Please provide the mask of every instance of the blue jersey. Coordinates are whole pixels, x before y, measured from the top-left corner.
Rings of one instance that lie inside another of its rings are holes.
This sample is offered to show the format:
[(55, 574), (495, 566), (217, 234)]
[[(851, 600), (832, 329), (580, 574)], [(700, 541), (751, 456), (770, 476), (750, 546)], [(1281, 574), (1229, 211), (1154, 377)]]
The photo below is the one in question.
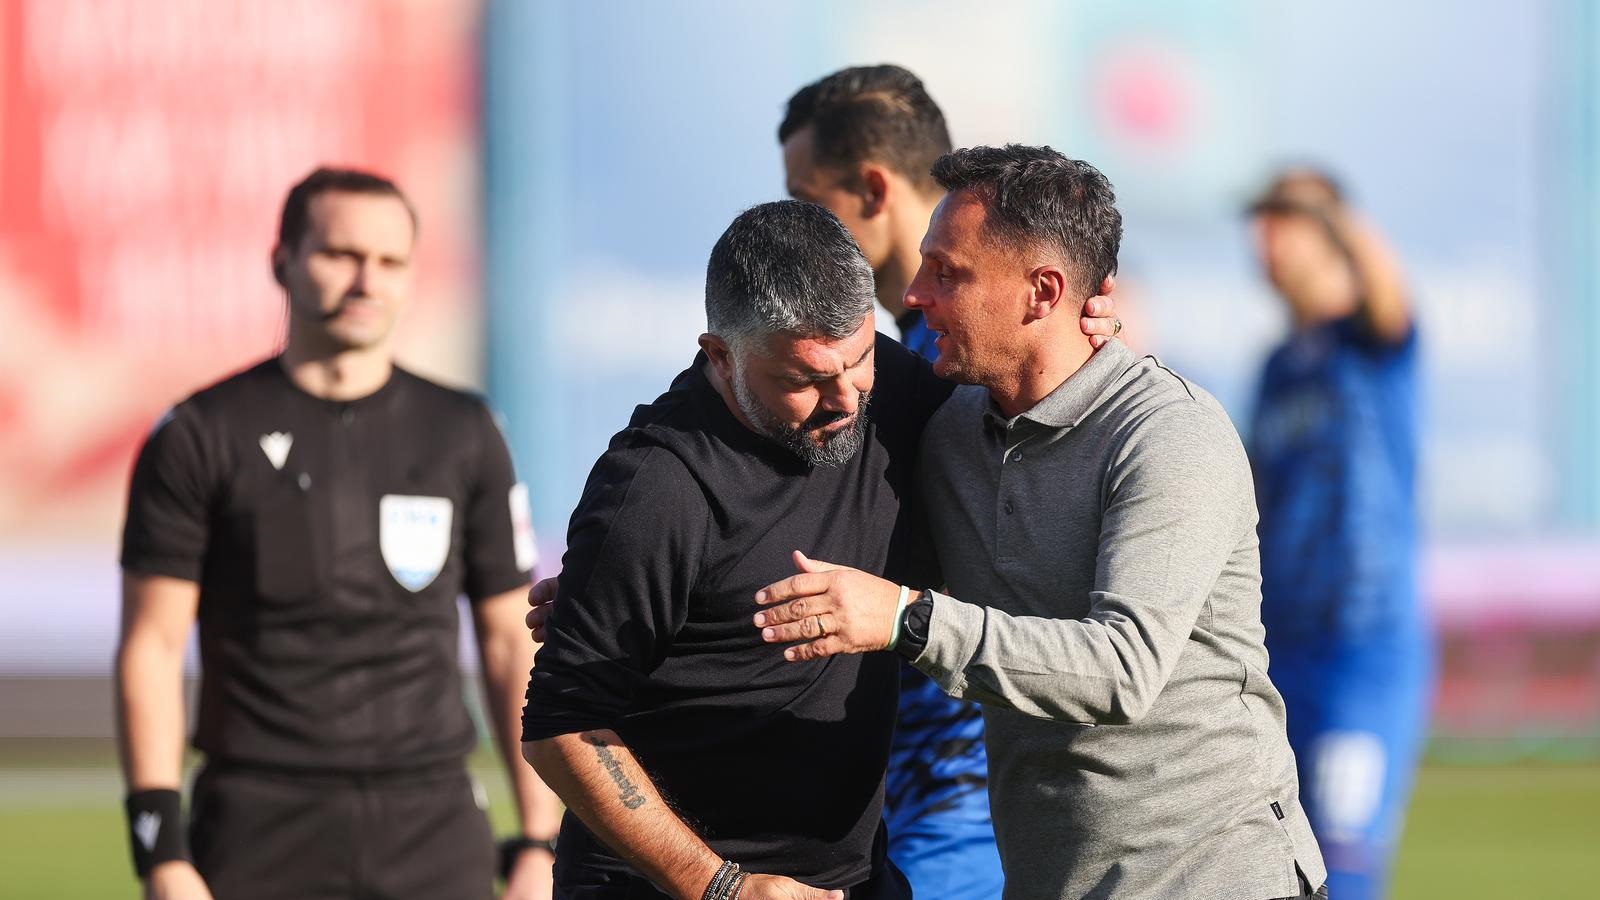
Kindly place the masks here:
[(1251, 454), (1259, 509), (1263, 600), (1262, 614), (1269, 645), (1313, 641), (1377, 641), (1421, 628), (1415, 566), (1417, 543), (1415, 499), (1417, 337), (1415, 328), (1399, 343), (1385, 343), (1371, 336), (1362, 322), (1352, 316), (1298, 333), (1272, 354), (1265, 368), (1252, 429)]
[(924, 316), (916, 309), (904, 311), (896, 320), (896, 324), (901, 333), (901, 344), (930, 361), (937, 360), (936, 335), (928, 328)]
[[(978, 705), (948, 697), (932, 680), (908, 663), (902, 663), (900, 705), (886, 785), (887, 816), (893, 837), (896, 823), (932, 815), (988, 823), (987, 760), (983, 739), (983, 722)], [(909, 310), (896, 319), (904, 345), (931, 361), (937, 357), (934, 339), (919, 311)]]
[(977, 705), (949, 697), (929, 677), (902, 660), (900, 698), (885, 787), (886, 816), (892, 825), (897, 822), (933, 814), (988, 823), (987, 764), (982, 715)]

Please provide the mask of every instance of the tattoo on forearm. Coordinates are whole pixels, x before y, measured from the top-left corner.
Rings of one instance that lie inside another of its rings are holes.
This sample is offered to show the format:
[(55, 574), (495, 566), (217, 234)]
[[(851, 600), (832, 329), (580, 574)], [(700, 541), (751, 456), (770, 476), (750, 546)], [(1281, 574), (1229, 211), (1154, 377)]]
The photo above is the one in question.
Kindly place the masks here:
[(625, 773), (620, 762), (611, 752), (605, 740), (597, 735), (584, 735), (585, 741), (595, 748), (599, 760), (616, 785), (619, 791), (618, 799), (628, 810), (634, 810), (645, 804), (646, 798), (638, 791), (637, 787)]

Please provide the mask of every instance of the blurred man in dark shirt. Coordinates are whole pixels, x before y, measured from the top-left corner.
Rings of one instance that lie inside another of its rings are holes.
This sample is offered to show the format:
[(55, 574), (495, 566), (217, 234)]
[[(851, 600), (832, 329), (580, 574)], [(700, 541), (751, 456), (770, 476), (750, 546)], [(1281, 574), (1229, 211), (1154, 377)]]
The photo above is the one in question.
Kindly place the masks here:
[[(524, 840), (517, 842), (506, 897), (548, 898), (552, 857), (547, 842), (557, 824), (554, 798), (516, 753), (518, 690), (531, 659), (520, 606), (535, 559), (525, 488), (516, 482), (504, 440), (481, 400), (413, 376), (393, 363), (393, 327), (409, 299), (416, 220), (409, 202), (392, 182), (359, 171), (319, 169), (289, 192), (272, 268), (287, 297), (287, 342), (282, 354), (196, 394), (167, 413), (147, 440), (133, 474), (123, 548), (124, 609), (116, 671), (119, 733), (135, 866), (153, 897), (488, 897), (493, 887), (493, 841), (464, 763), (477, 738), (463, 703), (457, 654), (459, 595), (471, 600), (491, 721), (499, 734), (520, 809)], [(195, 787), (188, 841), (178, 809), (184, 732), (182, 669), (184, 644), (198, 620), (202, 676), (194, 744), (207, 758)]]

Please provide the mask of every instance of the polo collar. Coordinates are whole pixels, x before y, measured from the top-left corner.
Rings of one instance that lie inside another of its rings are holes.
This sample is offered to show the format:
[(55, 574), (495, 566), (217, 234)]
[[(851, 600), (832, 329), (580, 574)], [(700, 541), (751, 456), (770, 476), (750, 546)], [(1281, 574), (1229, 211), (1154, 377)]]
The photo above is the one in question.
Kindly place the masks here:
[(1023, 419), (1049, 428), (1065, 428), (1075, 426), (1098, 405), (1107, 389), (1137, 361), (1133, 352), (1119, 340), (1111, 340), (1089, 358), (1083, 366), (1033, 407), (1013, 419), (1007, 419), (991, 398), (985, 413), (986, 423), (1003, 428)]

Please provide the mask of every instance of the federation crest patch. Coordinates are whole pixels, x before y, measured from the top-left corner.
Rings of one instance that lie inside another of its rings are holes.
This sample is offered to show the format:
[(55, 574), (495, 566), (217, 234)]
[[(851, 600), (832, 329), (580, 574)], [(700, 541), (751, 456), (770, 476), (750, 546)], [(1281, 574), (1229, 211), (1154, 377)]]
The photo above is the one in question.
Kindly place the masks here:
[(450, 550), (453, 518), (453, 504), (449, 498), (397, 495), (384, 495), (380, 500), (380, 549), (387, 567), (397, 582), (410, 591), (417, 592), (427, 587), (438, 575), (446, 561)]

